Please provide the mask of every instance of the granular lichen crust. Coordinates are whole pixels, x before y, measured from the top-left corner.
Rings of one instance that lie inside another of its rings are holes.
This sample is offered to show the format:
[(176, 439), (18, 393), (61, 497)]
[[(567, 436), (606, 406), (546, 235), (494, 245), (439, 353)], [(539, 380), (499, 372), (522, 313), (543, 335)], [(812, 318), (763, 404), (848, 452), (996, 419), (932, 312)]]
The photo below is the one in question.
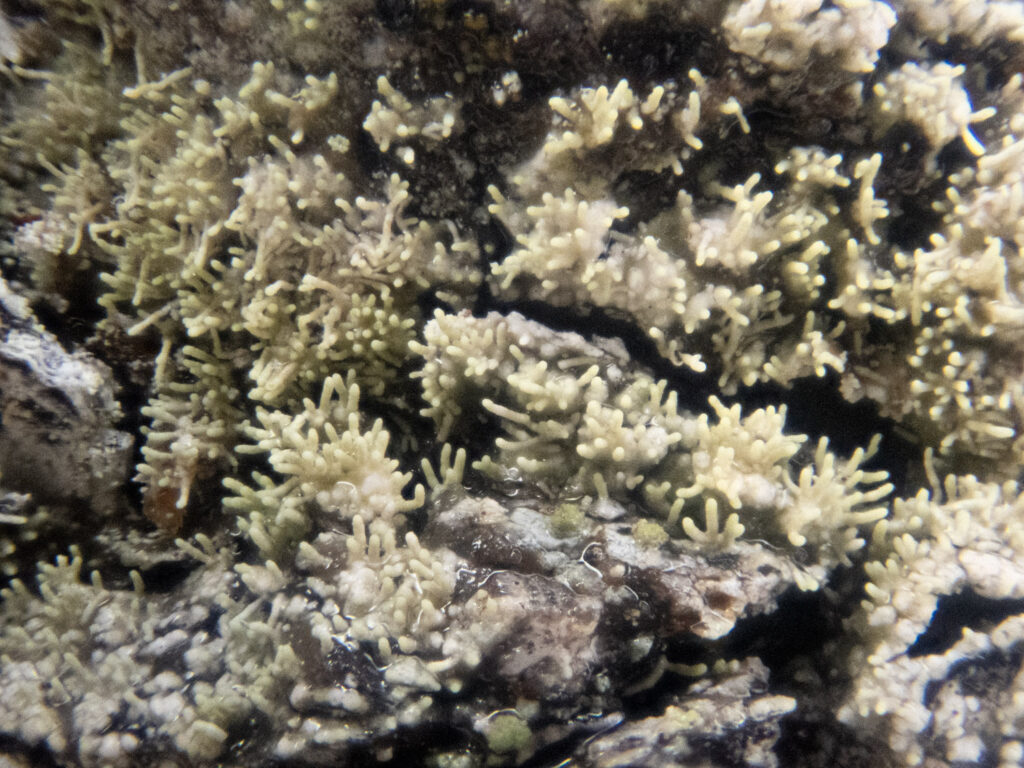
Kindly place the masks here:
[(1024, 258), (1024, 10), (1005, 0), (476, 0), (13, 0), (0, 2), (0, 763), (82, 766), (499, 765), (655, 766), (1020, 765), (1024, 757)]

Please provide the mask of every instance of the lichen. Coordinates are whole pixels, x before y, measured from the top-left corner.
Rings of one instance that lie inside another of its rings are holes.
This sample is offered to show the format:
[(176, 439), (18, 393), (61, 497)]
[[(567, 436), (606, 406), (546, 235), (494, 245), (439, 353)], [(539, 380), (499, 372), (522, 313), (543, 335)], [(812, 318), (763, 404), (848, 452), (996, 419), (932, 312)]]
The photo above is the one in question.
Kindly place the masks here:
[(94, 766), (344, 764), (497, 766), (549, 761), (586, 765), (1018, 765), (1024, 752), (1022, 692), (1024, 389), (1024, 12), (1002, 0), (797, 0), (423, 2), (40, 0), (0, 3), (0, 623), (0, 762)]

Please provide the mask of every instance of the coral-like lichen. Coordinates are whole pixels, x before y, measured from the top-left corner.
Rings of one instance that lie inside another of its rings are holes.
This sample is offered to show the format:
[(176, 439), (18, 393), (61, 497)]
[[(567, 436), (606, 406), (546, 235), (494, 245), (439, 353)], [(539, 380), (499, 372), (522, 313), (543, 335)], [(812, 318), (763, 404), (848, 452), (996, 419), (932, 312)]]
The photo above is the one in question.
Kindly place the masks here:
[(491, 766), (548, 761), (593, 766), (840, 764), (1018, 765), (1024, 752), (1022, 693), (1024, 386), (1024, 12), (1003, 0), (427, 1), (42, 0), (0, 3), (0, 671), (0, 762), (94, 766), (340, 764)]

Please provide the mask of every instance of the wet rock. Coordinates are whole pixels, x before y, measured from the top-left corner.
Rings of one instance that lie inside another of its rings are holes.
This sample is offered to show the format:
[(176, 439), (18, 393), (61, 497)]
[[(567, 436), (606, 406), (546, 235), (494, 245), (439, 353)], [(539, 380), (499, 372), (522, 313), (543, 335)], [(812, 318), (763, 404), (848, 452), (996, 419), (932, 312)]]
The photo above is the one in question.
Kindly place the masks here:
[(658, 547), (646, 546), (633, 537), (629, 523), (586, 521), (571, 536), (555, 537), (548, 526), (556, 506), (538, 500), (530, 507), (497, 498), (466, 498), (434, 514), (424, 535), (428, 542), (443, 542), (481, 574), (505, 570), (542, 575), (576, 593), (598, 597), (616, 611), (635, 614), (634, 625), (666, 638), (688, 632), (704, 639), (716, 639), (728, 633), (739, 618), (773, 610), (778, 596), (796, 581), (802, 567), (783, 554), (761, 543), (738, 542), (727, 555), (700, 553), (675, 540)]
[(31, 493), (38, 501), (87, 500), (94, 511), (107, 512), (113, 505), (119, 489), (127, 480), (133, 442), (130, 435), (114, 427), (122, 415), (110, 369), (86, 352), (67, 352), (55, 337), (37, 323), (25, 300), (12, 292), (6, 283), (0, 282), (0, 408), (3, 417), (0, 432), (0, 469), (6, 486)]
[(772, 768), (778, 764), (773, 748), (780, 735), (780, 718), (795, 708), (795, 700), (786, 696), (766, 694), (769, 672), (760, 661), (752, 657), (737, 665), (724, 676), (700, 682), (659, 715), (625, 723), (610, 732), (602, 734), (588, 741), (577, 750), (576, 758), (581, 768), (663, 768), (667, 766), (699, 766), (710, 768), (721, 766), (743, 766)]

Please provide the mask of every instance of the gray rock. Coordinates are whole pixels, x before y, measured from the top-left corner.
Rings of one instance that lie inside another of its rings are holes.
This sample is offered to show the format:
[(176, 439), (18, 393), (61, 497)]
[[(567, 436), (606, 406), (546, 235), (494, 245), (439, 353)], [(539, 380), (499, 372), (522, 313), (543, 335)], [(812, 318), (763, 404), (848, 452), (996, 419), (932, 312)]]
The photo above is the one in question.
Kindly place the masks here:
[(39, 502), (85, 499), (96, 512), (110, 511), (119, 488), (126, 482), (133, 445), (132, 436), (114, 427), (122, 415), (110, 369), (84, 351), (68, 352), (55, 337), (39, 325), (24, 299), (12, 293), (5, 282), (0, 281), (0, 410), (3, 420), (0, 429), (0, 469), (6, 486), (31, 493)]
[(780, 734), (779, 719), (797, 706), (795, 700), (786, 696), (765, 694), (769, 672), (759, 660), (751, 657), (721, 677), (703, 682), (665, 709), (663, 714), (625, 723), (611, 731), (588, 740), (575, 754), (580, 768), (661, 768), (690, 766), (708, 768), (740, 765), (754, 767), (772, 768), (779, 763), (772, 750)]

